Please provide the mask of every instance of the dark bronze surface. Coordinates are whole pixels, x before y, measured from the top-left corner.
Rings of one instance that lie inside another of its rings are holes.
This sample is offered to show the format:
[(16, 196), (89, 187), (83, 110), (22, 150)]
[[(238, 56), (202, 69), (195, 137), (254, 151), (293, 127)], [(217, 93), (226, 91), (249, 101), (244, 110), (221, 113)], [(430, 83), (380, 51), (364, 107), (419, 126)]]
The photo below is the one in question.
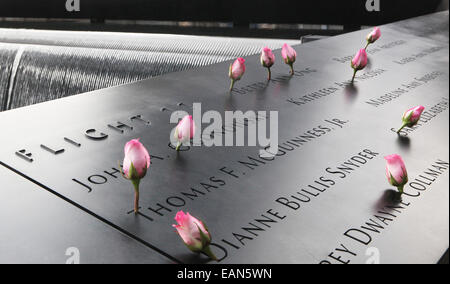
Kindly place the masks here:
[(73, 263), (77, 258), (75, 254), (79, 253), (79, 263), (83, 264), (94, 263), (153, 263), (170, 262), (170, 260), (121, 232), (109, 226), (61, 199), (47, 192), (38, 186), (10, 171), (1, 166), (0, 171), (1, 182), (0, 215), (1, 232), (0, 237), (0, 263), (54, 263), (58, 264)]
[[(370, 63), (365, 72), (359, 73), (354, 88), (345, 84), (352, 74), (348, 58), (365, 45), (366, 30), (296, 46), (298, 57), (295, 76), (288, 76), (289, 68), (281, 62), (280, 51), (276, 51), (277, 61), (272, 71), (274, 80), (265, 85), (266, 71), (260, 65), (258, 56), (246, 57), (247, 71), (232, 95), (228, 94), (227, 62), (126, 85), (1, 113), (2, 145), (0, 149), (0, 162), (48, 189), (69, 199), (87, 211), (97, 215), (183, 262), (207, 262), (206, 258), (190, 253), (171, 227), (176, 212), (182, 209), (200, 218), (207, 224), (213, 236), (214, 243), (226, 249), (227, 257), (219, 247), (212, 247), (223, 263), (318, 263), (322, 261), (338, 262), (331, 255), (353, 263), (365, 263), (377, 250), (382, 263), (412, 262), (436, 263), (448, 247), (449, 199), (448, 168), (448, 101), (449, 95), (448, 16), (447, 12), (429, 16), (441, 18), (442, 24), (429, 35), (423, 30), (408, 29), (405, 23), (382, 26), (382, 38), (369, 48)], [(174, 126), (169, 123), (170, 110), (187, 109), (195, 102), (202, 102), (202, 110), (264, 110), (279, 111), (279, 138), (280, 144), (320, 126), (330, 129), (326, 134), (313, 138), (283, 155), (250, 168), (239, 162), (258, 155), (258, 147), (198, 147), (179, 153), (168, 147), (169, 133)], [(141, 215), (128, 214), (133, 208), (133, 192), (131, 184), (113, 170), (123, 158), (123, 145), (132, 138), (140, 138), (153, 156), (151, 167), (141, 186)], [(412, 185), (406, 187), (406, 193), (420, 197), (404, 196), (402, 205), (391, 198), (393, 188), (387, 183), (383, 156), (395, 153), (402, 155), (406, 163)], [(429, 113), (419, 126), (406, 137), (398, 137), (390, 128), (399, 128), (404, 110), (420, 104), (424, 105)], [(317, 195), (295, 211), (275, 201), (282, 197), (291, 198), (303, 189)], [(343, 235), (348, 229), (369, 227), (370, 218), (384, 226), (365, 230), (373, 239), (366, 245)], [(402, 95), (376, 107), (366, 102), (400, 89)], [(95, 140), (86, 138), (85, 131), (95, 129), (108, 135), (107, 139)], [(320, 90), (326, 95), (299, 105), (300, 97)], [(107, 126), (118, 121), (132, 125), (121, 133)], [(336, 172), (346, 161), (353, 164), (344, 177)], [(441, 168), (434, 178), (425, 172), (439, 164)], [(150, 121), (151, 125), (129, 119), (137, 114)], [(161, 210), (162, 217), (148, 208), (156, 209), (160, 203), (170, 210)], [(379, 221), (380, 211), (392, 214), (388, 220)], [(264, 225), (256, 220), (268, 217), (277, 221)], [(56, 155), (41, 148), (41, 143), (56, 151), (65, 150)], [(258, 231), (243, 230), (250, 223), (261, 227)], [(336, 251), (342, 244), (353, 253)], [(80, 147), (67, 142), (63, 138), (69, 138), (80, 143)], [(17, 154), (21, 149), (33, 156), (22, 157)], [(427, 24), (429, 17), (414, 19)], [(201, 191), (194, 198), (191, 187)], [(386, 206), (400, 206), (404, 208), (387, 210)], [(316, 179), (329, 186), (317, 187)], [(232, 169), (238, 178), (224, 172)], [(357, 163), (364, 156), (365, 164)], [(307, 186), (315, 185), (320, 191)]]

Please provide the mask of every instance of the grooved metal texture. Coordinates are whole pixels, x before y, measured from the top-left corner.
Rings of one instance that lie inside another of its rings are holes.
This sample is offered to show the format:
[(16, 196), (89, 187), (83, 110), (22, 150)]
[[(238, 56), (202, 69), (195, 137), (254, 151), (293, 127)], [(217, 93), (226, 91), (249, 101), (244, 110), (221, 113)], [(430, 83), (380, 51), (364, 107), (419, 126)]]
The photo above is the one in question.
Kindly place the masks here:
[(0, 111), (4, 111), (6, 107), (6, 103), (8, 96), (8, 91), (11, 72), (12, 66), (15, 58), (16, 50), (13, 45), (0, 43)]
[[(16, 48), (24, 48), (15, 76), (14, 85), (8, 105), (12, 109), (56, 99), (76, 94), (142, 80), (167, 73), (189, 69), (194, 67), (203, 66), (257, 53), (265, 46), (273, 48), (280, 48), (285, 41), (281, 40), (274, 40), (191, 36), (175, 35), (74, 32), (21, 30), (0, 29), (0, 42), (7, 42)], [(287, 41), (291, 44), (296, 44), (300, 41)]]
[[(285, 41), (272, 39), (268, 40), (264, 39), (238, 38), (198, 36), (163, 34), (114, 33), (116, 32), (89, 32), (67, 31), (34, 30), (20, 29), (0, 29), (0, 42), (4, 42), (24, 44), (46, 45), (76, 47), (126, 50), (159, 52), (166, 53), (197, 54), (209, 55), (240, 56), (244, 53), (255, 52), (255, 46), (258, 52), (261, 45), (268, 44), (276, 44), (272, 46), (279, 46)], [(298, 42), (290, 40), (291, 43)]]

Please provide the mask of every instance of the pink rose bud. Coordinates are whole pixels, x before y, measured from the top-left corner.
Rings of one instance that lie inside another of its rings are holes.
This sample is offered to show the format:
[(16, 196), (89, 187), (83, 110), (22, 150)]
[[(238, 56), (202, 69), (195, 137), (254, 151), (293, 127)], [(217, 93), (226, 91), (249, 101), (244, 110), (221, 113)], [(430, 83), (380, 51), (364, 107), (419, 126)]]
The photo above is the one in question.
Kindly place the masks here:
[(401, 128), (396, 132), (399, 133), (400, 133), (403, 128), (408, 127), (412, 127), (416, 125), (419, 121), (423, 111), (424, 111), (425, 107), (423, 106), (417, 106), (408, 110), (404, 113), (402, 118), (403, 124)]
[(179, 235), (187, 247), (192, 251), (197, 253), (201, 252), (205, 254), (214, 260), (218, 260), (217, 259), (210, 249), (211, 239), (211, 235), (206, 227), (203, 222), (190, 215), (189, 213), (185, 214), (183, 211), (179, 211), (176, 215), (175, 219), (178, 225), (172, 225), (177, 231)]
[(394, 154), (395, 155), (390, 155), (385, 157), (386, 163), (386, 173), (388, 180), (388, 182), (392, 185), (397, 187), (400, 193), (403, 193), (403, 190), (405, 185), (408, 181), (408, 176), (407, 172), (406, 167), (401, 156)]
[(271, 78), (271, 72), (270, 68), (272, 67), (275, 62), (275, 56), (270, 48), (266, 47), (265, 46), (262, 50), (262, 51), (260, 59), (262, 66), (268, 69), (268, 80), (272, 79)]
[(178, 142), (176, 149), (178, 151), (182, 144), (189, 141), (194, 137), (195, 133), (195, 124), (191, 115), (186, 115), (178, 124), (175, 130), (174, 134), (175, 138)]
[(123, 163), (123, 170), (127, 178), (131, 180), (136, 179), (141, 179), (145, 176), (148, 169), (150, 165), (150, 157), (148, 152), (146, 148), (140, 143), (138, 139), (135, 139), (128, 142), (125, 146), (124, 151), (125, 155)]
[(128, 142), (125, 146), (124, 151), (125, 155), (123, 163), (123, 176), (127, 179), (131, 180), (133, 184), (135, 191), (135, 200), (134, 209), (135, 213), (138, 213), (139, 207), (139, 190), (140, 180), (146, 176), (147, 170), (150, 166), (150, 156), (146, 148), (140, 143), (138, 139), (135, 139)]
[(272, 67), (275, 61), (275, 56), (270, 48), (266, 47), (265, 46), (262, 50), (261, 56), (260, 58), (262, 66), (268, 68)]
[(366, 48), (364, 49), (367, 49), (368, 45), (373, 43), (378, 40), (381, 36), (381, 32), (379, 28), (377, 27), (375, 27), (372, 32), (368, 34), (366, 38), (367, 42)]
[(297, 54), (295, 50), (292, 47), (285, 43), (282, 47), (281, 55), (285, 63), (290, 66), (291, 70), (291, 74), (295, 74), (294, 73), (293, 65), (296, 60)]
[(351, 83), (352, 82), (353, 84), (356, 74), (356, 72), (361, 70), (365, 68), (367, 64), (368, 60), (366, 51), (364, 50), (366, 49), (360, 49), (351, 62), (351, 66), (354, 70), (354, 72)]
[(368, 60), (366, 51), (364, 49), (360, 49), (356, 55), (354, 57), (351, 62), (351, 65), (353, 69), (360, 70), (364, 69), (366, 67)]
[(229, 71), (229, 76), (231, 80), (230, 91), (233, 89), (234, 85), (235, 82), (241, 79), (245, 72), (246, 67), (245, 66), (245, 59), (241, 58), (237, 58), (230, 66)]

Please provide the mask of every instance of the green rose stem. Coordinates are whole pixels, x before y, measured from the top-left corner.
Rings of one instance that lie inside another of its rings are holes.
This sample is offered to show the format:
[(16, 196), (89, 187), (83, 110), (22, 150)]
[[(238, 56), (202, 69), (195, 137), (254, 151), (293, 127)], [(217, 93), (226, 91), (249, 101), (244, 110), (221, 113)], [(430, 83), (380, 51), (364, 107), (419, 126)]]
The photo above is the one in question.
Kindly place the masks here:
[(397, 132), (399, 135), (401, 131), (407, 126), (408, 126), (408, 123), (404, 123), (401, 127)]
[(233, 90), (235, 82), (235, 80), (231, 79), (230, 87), (229, 91), (231, 92)]
[(218, 261), (217, 257), (214, 255), (210, 248), (210, 246), (211, 238), (206, 235), (197, 224), (197, 228), (201, 238), (203, 246), (204, 246), (201, 252), (205, 254), (213, 260), (216, 261)]
[(367, 49), (370, 44), (370, 42), (368, 40), (367, 43), (364, 49), (367, 50)]
[(205, 247), (201, 252), (203, 253), (212, 259), (212, 260), (217, 261), (218, 261), (217, 257), (215, 256), (211, 250), (209, 245)]
[(404, 185), (400, 185), (402, 186), (398, 186), (397, 188), (400, 194), (402, 195), (404, 192)]
[(134, 207), (134, 213), (137, 214), (139, 213), (139, 191), (140, 179), (135, 179), (131, 181), (134, 187), (135, 192)]
[[(134, 187), (135, 192), (134, 205), (134, 213), (137, 214), (139, 213), (139, 195), (140, 179), (130, 179), (124, 174), (123, 169), (119, 161), (118, 163), (120, 172), (122, 176), (126, 179), (131, 180), (132, 183)], [(134, 171), (136, 171), (132, 163), (131, 166), (131, 170)]]
[(352, 85), (354, 82), (354, 80), (356, 76), (357, 71), (358, 70), (354, 69), (354, 73), (351, 81)]
[(290, 63), (289, 65), (291, 70), (290, 73), (292, 75), (294, 75), (294, 72), (293, 63)]
[(179, 151), (182, 144), (181, 142), (178, 142), (176, 147), (176, 151)]
[(266, 68), (268, 69), (268, 79), (270, 82), (271, 78), (271, 71), (270, 67)]

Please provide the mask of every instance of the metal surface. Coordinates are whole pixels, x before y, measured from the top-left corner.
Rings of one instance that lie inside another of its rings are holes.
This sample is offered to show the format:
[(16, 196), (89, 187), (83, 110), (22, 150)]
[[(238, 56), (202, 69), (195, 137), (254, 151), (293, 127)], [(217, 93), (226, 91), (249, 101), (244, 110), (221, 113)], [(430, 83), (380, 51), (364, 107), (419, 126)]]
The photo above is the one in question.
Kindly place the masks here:
[[(278, 40), (244, 39), (236, 39), (221, 37), (212, 37), (169, 35), (84, 32), (68, 32), (4, 29), (0, 29), (0, 52), (17, 54), (20, 49), (20, 56), (13, 56), (12, 60), (16, 59), (15, 69), (11, 69), (12, 63), (7, 60), (3, 61), (2, 79), (1, 84), (7, 84), (4, 88), (0, 85), (0, 99), (3, 93), (10, 95), (3, 97), (5, 109), (12, 109), (103, 88), (120, 85), (145, 79), (171, 72), (179, 71), (220, 62), (241, 56), (256, 54), (266, 45), (272, 48), (280, 48), (285, 41)], [(12, 75), (11, 86), (8, 91), (8, 80)], [(300, 41), (287, 41), (292, 45)]]
[(436, 13), (431, 16), (429, 15), (423, 16), (389, 25), (392, 29), (400, 33), (410, 33), (412, 30), (416, 36), (423, 37), (437, 41), (448, 43), (449, 39), (448, 35), (449, 23), (448, 11), (446, 12)]
[(50, 263), (61, 264), (74, 262), (83, 264), (94, 263), (168, 263), (172, 261), (126, 235), (96, 219), (56, 196), (14, 173), (2, 167), (0, 167), (0, 222), (1, 226), (0, 237), (0, 263)]
[[(338, 262), (335, 258), (353, 263), (363, 263), (375, 254), (384, 263), (399, 262), (436, 263), (448, 247), (449, 201), (448, 161), (449, 129), (448, 101), (449, 97), (449, 40), (440, 41), (415, 35), (415, 30), (397, 32), (399, 23), (382, 27), (382, 39), (369, 47), (370, 63), (365, 73), (359, 73), (354, 89), (343, 83), (351, 78), (349, 58), (363, 45), (367, 30), (357, 32), (297, 46), (296, 76), (288, 77), (288, 67), (280, 61), (280, 52), (276, 50), (277, 62), (273, 69), (273, 81), (266, 84), (266, 72), (260, 65), (258, 56), (246, 57), (247, 70), (232, 95), (228, 94), (228, 62), (167, 75), (152, 79), (1, 113), (2, 145), (0, 152), (0, 162), (76, 203), (86, 211), (94, 213), (183, 262), (207, 262), (205, 258), (190, 253), (171, 227), (177, 210), (184, 210), (200, 218), (208, 225), (216, 245), (213, 249), (223, 263), (299, 263)], [(300, 135), (312, 136), (296, 146), (286, 143), (272, 162), (259, 159), (257, 147), (194, 147), (179, 154), (168, 146), (169, 134), (174, 125), (169, 124), (170, 110), (183, 109), (189, 111), (194, 102), (202, 102), (202, 110), (264, 110), (279, 111), (279, 142), (284, 143)], [(140, 138), (154, 156), (151, 168), (141, 185), (141, 216), (132, 214), (133, 189), (130, 183), (121, 177), (117, 170), (117, 162), (123, 158), (123, 145), (132, 138)], [(401, 205), (389, 198), (393, 188), (386, 182), (383, 156), (393, 153), (401, 154), (406, 162), (410, 181)], [(402, 112), (420, 103), (427, 108), (428, 114), (417, 128), (401, 139), (390, 129), (400, 127)], [(345, 235), (351, 228), (365, 231), (371, 238), (371, 242), (365, 245)], [(402, 94), (376, 107), (368, 102), (400, 89)], [(428, 17), (441, 17), (444, 23), (434, 33), (448, 38), (448, 12)], [(276, 201), (285, 198), (294, 201), (293, 196), (304, 200), (296, 211)], [(95, 141), (85, 136), (88, 129), (95, 129), (109, 135), (106, 139)], [(109, 127), (118, 121), (132, 125), (121, 133)], [(129, 119), (137, 114), (150, 121), (151, 125)], [(302, 101), (301, 96), (321, 91), (322, 95)], [(41, 145), (64, 151), (56, 155), (42, 149)], [(65, 137), (81, 143), (80, 148), (64, 141)], [(439, 171), (434, 177), (425, 173), (431, 168)], [(249, 166), (249, 156), (262, 161)], [(296, 193), (308, 190), (310, 200)], [(16, 152), (21, 150), (33, 156), (20, 157)], [(382, 228), (370, 226), (371, 219), (381, 224)], [(160, 204), (166, 208), (159, 211), (162, 216), (155, 212)], [(259, 230), (245, 230), (253, 225), (259, 226)], [(316, 129), (320, 126), (329, 129), (322, 133)], [(352, 169), (342, 170), (345, 161)], [(426, 18), (414, 19), (426, 24)], [(352, 252), (345, 254), (342, 245)], [(256, 221), (268, 218), (274, 222)]]
[(9, 91), (11, 71), (17, 50), (13, 48), (7, 44), (0, 44), (0, 112), (6, 109), (7, 100)]

